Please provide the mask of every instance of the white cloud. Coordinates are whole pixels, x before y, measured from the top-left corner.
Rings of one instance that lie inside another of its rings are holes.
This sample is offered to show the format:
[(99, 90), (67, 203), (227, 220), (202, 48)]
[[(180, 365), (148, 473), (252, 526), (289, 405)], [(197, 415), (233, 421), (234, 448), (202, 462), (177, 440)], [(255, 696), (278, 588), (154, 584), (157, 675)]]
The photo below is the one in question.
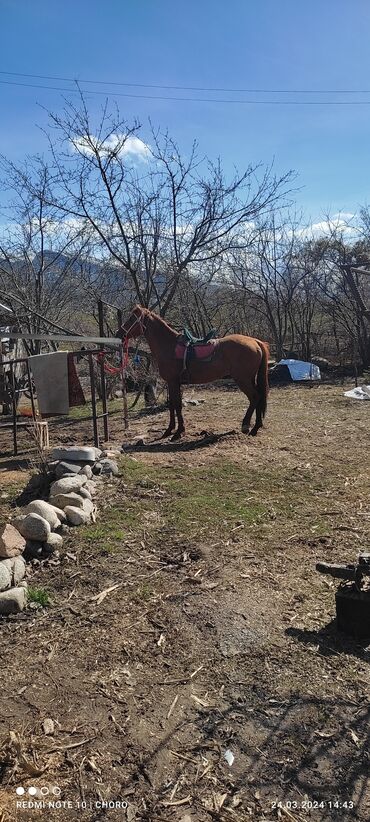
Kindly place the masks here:
[(102, 156), (109, 154), (116, 151), (118, 156), (122, 157), (125, 156), (134, 159), (144, 161), (148, 159), (151, 155), (150, 147), (139, 138), (133, 135), (117, 134), (110, 135), (106, 140), (101, 141), (93, 135), (86, 135), (70, 142), (75, 150), (85, 154), (92, 154), (94, 149), (97, 149)]
[(357, 215), (348, 212), (339, 212), (331, 217), (317, 222), (312, 223), (308, 226), (301, 229), (298, 229), (296, 233), (303, 238), (316, 238), (330, 235), (334, 233), (353, 234), (355, 230), (355, 226), (354, 222)]

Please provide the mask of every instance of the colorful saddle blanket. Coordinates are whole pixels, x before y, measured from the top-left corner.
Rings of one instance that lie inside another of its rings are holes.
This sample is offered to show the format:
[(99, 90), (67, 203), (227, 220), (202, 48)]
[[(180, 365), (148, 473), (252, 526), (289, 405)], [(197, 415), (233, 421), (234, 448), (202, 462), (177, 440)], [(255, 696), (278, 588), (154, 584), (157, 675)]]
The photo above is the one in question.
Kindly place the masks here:
[(196, 359), (201, 360), (206, 362), (211, 360), (214, 354), (218, 342), (217, 338), (205, 343), (187, 343), (183, 342), (181, 337), (175, 348), (175, 358), (182, 360), (185, 369), (190, 361)]

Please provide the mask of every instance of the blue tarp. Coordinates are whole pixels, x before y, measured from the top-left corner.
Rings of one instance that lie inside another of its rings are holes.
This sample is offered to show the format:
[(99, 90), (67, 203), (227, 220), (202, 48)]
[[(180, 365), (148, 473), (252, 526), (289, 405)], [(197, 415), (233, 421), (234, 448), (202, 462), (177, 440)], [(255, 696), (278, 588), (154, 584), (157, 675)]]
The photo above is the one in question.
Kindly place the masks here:
[(314, 380), (321, 380), (321, 374), (318, 366), (312, 363), (293, 359), (283, 359), (279, 361), (278, 365), (286, 365), (288, 368), (293, 381)]

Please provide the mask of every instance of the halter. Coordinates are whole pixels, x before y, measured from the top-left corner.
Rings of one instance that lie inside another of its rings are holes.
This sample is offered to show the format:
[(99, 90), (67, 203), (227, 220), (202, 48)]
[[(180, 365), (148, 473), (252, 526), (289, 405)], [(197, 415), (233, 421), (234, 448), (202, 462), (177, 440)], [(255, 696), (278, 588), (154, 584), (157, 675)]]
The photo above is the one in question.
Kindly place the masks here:
[(146, 328), (146, 324), (144, 318), (144, 313), (142, 309), (140, 315), (138, 318), (135, 314), (135, 319), (131, 324), (129, 328), (125, 333), (126, 338), (128, 339), (130, 332), (134, 326), (135, 326), (138, 322), (141, 336), (145, 335)]

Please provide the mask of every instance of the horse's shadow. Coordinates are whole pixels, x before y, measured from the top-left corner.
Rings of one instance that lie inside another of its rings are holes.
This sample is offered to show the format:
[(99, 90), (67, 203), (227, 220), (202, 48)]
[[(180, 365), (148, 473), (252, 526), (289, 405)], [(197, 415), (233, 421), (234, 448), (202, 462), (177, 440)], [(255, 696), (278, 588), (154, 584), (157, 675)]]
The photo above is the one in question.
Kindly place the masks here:
[(199, 434), (199, 439), (190, 441), (184, 440), (180, 440), (173, 442), (170, 440), (155, 440), (148, 442), (130, 444), (124, 446), (125, 453), (140, 452), (184, 452), (188, 452), (203, 448), (216, 443), (223, 439), (236, 436), (239, 432), (233, 430), (218, 434), (211, 432), (204, 431)]

